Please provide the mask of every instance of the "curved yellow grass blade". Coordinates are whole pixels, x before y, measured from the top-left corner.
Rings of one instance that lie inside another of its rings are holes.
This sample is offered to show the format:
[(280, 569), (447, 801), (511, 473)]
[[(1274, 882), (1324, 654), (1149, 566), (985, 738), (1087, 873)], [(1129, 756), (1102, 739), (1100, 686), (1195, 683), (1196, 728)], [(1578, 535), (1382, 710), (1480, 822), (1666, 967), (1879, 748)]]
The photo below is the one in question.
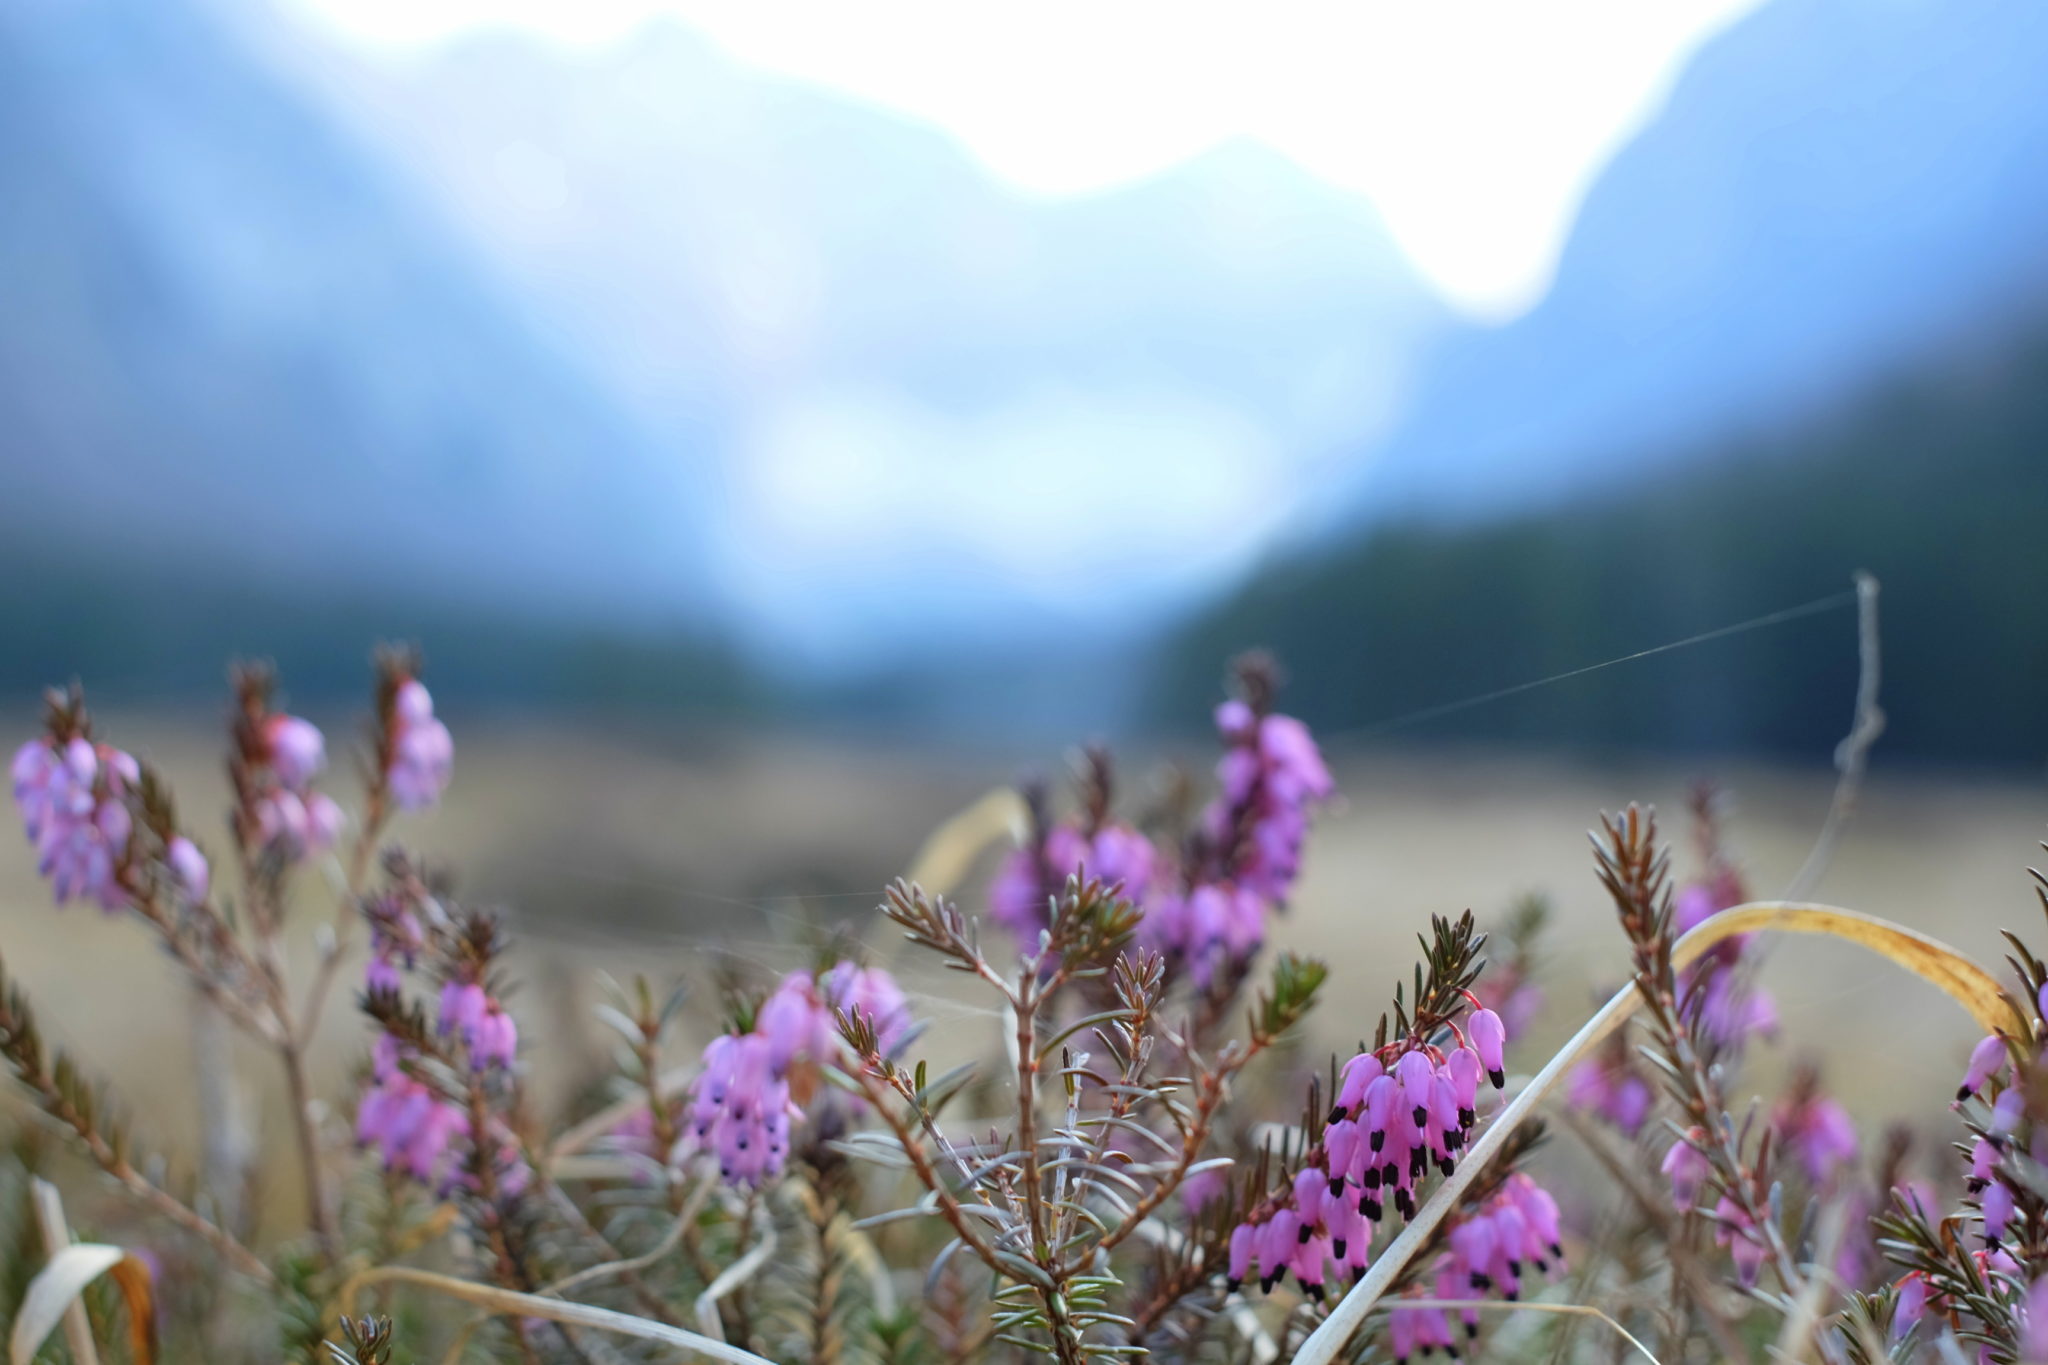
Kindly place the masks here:
[(1824, 935), (1860, 944), (1943, 989), (1969, 1012), (1985, 1033), (2001, 1033), (2014, 1038), (2028, 1036), (2028, 1018), (1987, 970), (1945, 943), (1917, 931), (1877, 917), (1826, 905), (1785, 902), (1755, 902), (1732, 908), (1710, 917), (1674, 944), (1674, 960), (1678, 966), (1687, 965), (1719, 942), (1744, 933), (1771, 931)]
[(1013, 787), (993, 789), (934, 829), (917, 852), (905, 877), (934, 895), (950, 895), (980, 854), (991, 844), (1002, 838), (1020, 838), (1029, 817), (1023, 799)]
[(658, 1322), (606, 1309), (507, 1290), (409, 1267), (387, 1266), (365, 1270), (348, 1279), (337, 1296), (338, 1307), (343, 1314), (352, 1314), (360, 1291), (378, 1282), (398, 1282), (411, 1284), (485, 1308), (488, 1312), (542, 1319), (655, 1341), (681, 1349), (695, 1356), (740, 1365), (776, 1365), (772, 1361), (720, 1341)]
[[(1985, 1031), (2027, 1037), (2028, 1018), (1987, 971), (1959, 951), (1931, 937), (1879, 918), (1837, 907), (1789, 902), (1757, 902), (1722, 911), (1697, 927), (1673, 945), (1674, 963), (1683, 967), (1726, 938), (1748, 932), (1793, 932), (1826, 935), (1863, 945), (1938, 986), (1956, 1000)], [(1629, 1018), (1641, 1001), (1632, 983), (1613, 996), (1507, 1105), (1404, 1229), (1301, 1347), (1292, 1365), (1329, 1365), (1364, 1322), (1367, 1315), (1506, 1141), (1571, 1067)]]
[(150, 1365), (155, 1356), (154, 1309), (150, 1271), (146, 1263), (116, 1245), (81, 1243), (59, 1249), (31, 1281), (15, 1319), (8, 1344), (11, 1365), (27, 1365), (90, 1284), (103, 1275), (111, 1275), (122, 1295), (128, 1312), (132, 1354), (138, 1365)]

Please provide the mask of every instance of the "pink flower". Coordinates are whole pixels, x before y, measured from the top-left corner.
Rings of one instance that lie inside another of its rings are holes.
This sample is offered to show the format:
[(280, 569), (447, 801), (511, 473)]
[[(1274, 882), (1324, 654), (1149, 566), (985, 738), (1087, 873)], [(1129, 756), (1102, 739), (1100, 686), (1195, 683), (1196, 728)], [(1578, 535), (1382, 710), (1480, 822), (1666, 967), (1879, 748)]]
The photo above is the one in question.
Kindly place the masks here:
[(1104, 825), (1091, 838), (1069, 825), (1056, 825), (1046, 832), (1041, 848), (1019, 848), (1004, 859), (989, 890), (991, 916), (1012, 930), (1027, 952), (1035, 950), (1039, 934), (1049, 926), (1052, 901), (1064, 894), (1067, 878), (1081, 874), (1108, 887), (1115, 887), (1119, 896), (1143, 908), (1153, 891), (1157, 856), (1148, 839), (1126, 825)]
[(1815, 1185), (1823, 1184), (1840, 1167), (1855, 1160), (1859, 1148), (1854, 1122), (1839, 1104), (1828, 1097), (1810, 1094), (1801, 1101), (1781, 1111), (1774, 1117), (1781, 1139), (1797, 1152), (1809, 1179)]
[(414, 912), (394, 896), (370, 901), (365, 910), (371, 933), (371, 956), (366, 971), (366, 988), (372, 991), (386, 990), (395, 991), (401, 987), (400, 968), (411, 969), (424, 942), (423, 930)]
[(1255, 717), (1243, 702), (1231, 701), (1217, 709), (1218, 731), (1228, 746), (1216, 769), (1220, 793), (1204, 813), (1202, 827), (1219, 860), (1215, 871), (1271, 904), (1285, 902), (1299, 871), (1301, 852), (1309, 826), (1309, 808), (1334, 796), (1335, 785), (1305, 724), (1283, 714)]
[(274, 775), (285, 787), (302, 791), (325, 767), (326, 759), (322, 734), (313, 724), (299, 717), (279, 714), (266, 718), (263, 734), (267, 760)]
[(373, 1060), (376, 1078), (358, 1106), (357, 1142), (379, 1151), (386, 1169), (401, 1169), (423, 1183), (443, 1187), (450, 1182), (449, 1158), (452, 1141), (468, 1134), (468, 1119), (460, 1108), (440, 1098), (428, 1084), (405, 1073), (398, 1063), (397, 1043), (381, 1036)]
[(1903, 1338), (1925, 1315), (1928, 1304), (1928, 1286), (1924, 1274), (1913, 1272), (1900, 1280), (1897, 1285), (1891, 1331), (1894, 1341)]
[(27, 835), (36, 848), (39, 874), (49, 879), (60, 906), (75, 898), (93, 900), (109, 911), (121, 908), (128, 898), (118, 876), (134, 827), (125, 798), (140, 782), (140, 767), (132, 756), (76, 735), (60, 747), (48, 738), (32, 741), (17, 752), (11, 768), (14, 793)]
[(2048, 1276), (2032, 1282), (2018, 1310), (2020, 1328), (2018, 1361), (2023, 1365), (2048, 1365)]
[(1177, 1193), (1183, 1205), (1190, 1215), (1197, 1216), (1217, 1198), (1226, 1194), (1229, 1186), (1229, 1170), (1225, 1167), (1215, 1167), (1190, 1174), (1182, 1182)]
[(489, 1001), (485, 1012), (475, 1029), (470, 1044), (470, 1060), (473, 1068), (508, 1067), (513, 1063), (517, 1049), (517, 1028), (512, 1016), (494, 999)]
[(445, 724), (435, 718), (430, 693), (415, 679), (407, 679), (397, 690), (394, 706), (392, 754), (387, 779), (394, 800), (402, 810), (420, 810), (432, 806), (439, 798), (451, 777), (453, 751), (452, 738)]
[(1495, 1088), (1501, 1088), (1505, 1085), (1504, 1064), (1505, 1026), (1498, 1015), (1487, 1009), (1481, 1009), (1473, 1013), (1467, 1027), (1471, 1044)]
[(1684, 1137), (1675, 1139), (1660, 1168), (1671, 1182), (1674, 1205), (1682, 1211), (1693, 1208), (1700, 1187), (1711, 1169), (1705, 1155), (1696, 1144), (1704, 1138), (1704, 1132), (1696, 1126)]
[[(889, 1053), (908, 1031), (912, 1021), (907, 999), (889, 974), (880, 968), (858, 966), (850, 961), (841, 961), (819, 979), (819, 986), (830, 1006), (851, 1016), (857, 1014), (871, 1021), (875, 1030), (878, 1048), (885, 1054)], [(832, 1039), (828, 1037), (825, 1046), (829, 1049)], [(831, 1037), (837, 1037), (834, 1025)]]
[(488, 995), (480, 984), (450, 978), (444, 985), (440, 996), (438, 1029), (443, 1035), (458, 1034), (469, 1044), (474, 1045), (477, 1033), (491, 1004)]
[(332, 847), (339, 835), (344, 819), (339, 806), (324, 794), (303, 795), (293, 789), (279, 788), (257, 799), (258, 834), (265, 845), (277, 845), (293, 858), (321, 852)]
[(1774, 1037), (1780, 1020), (1771, 996), (1728, 966), (1715, 965), (1711, 960), (1701, 968), (1712, 973), (1700, 995), (1700, 1018), (1704, 1031), (1712, 1038), (1726, 1046), (1733, 1046), (1752, 1036)]
[(822, 1062), (834, 1056), (835, 1024), (827, 1004), (819, 998), (813, 976), (807, 972), (794, 972), (785, 977), (778, 989), (762, 1004), (756, 1018), (755, 1032), (767, 1039), (773, 1068), (781, 1076), (795, 1060)]
[(1732, 1201), (1724, 1197), (1717, 1202), (1713, 1213), (1717, 1223), (1715, 1236), (1716, 1244), (1728, 1248), (1740, 1282), (1746, 1287), (1754, 1287), (1767, 1253), (1765, 1242), (1747, 1215)]
[(188, 839), (181, 835), (172, 837), (166, 847), (165, 860), (177, 882), (179, 889), (187, 900), (196, 903), (206, 900), (210, 884), (210, 873), (207, 861), (198, 848)]
[(1987, 1081), (2000, 1073), (2005, 1066), (2009, 1054), (2003, 1036), (1992, 1034), (1979, 1041), (1971, 1052), (1963, 1081), (1955, 1096), (1959, 1103), (1975, 1095)]
[(1572, 1071), (1567, 1098), (1575, 1105), (1599, 1114), (1627, 1135), (1634, 1136), (1639, 1130), (1654, 1105), (1654, 1094), (1647, 1082), (1628, 1068), (1626, 1061), (1607, 1055), (1584, 1062)]
[(2015, 1210), (2015, 1197), (2011, 1188), (2002, 1180), (1994, 1179), (1979, 1196), (1984, 1238), (1988, 1243), (2000, 1241)]
[(753, 1188), (780, 1171), (787, 1157), (792, 1106), (787, 1082), (774, 1066), (771, 1040), (760, 1032), (743, 1035), (721, 1035), (705, 1050), (703, 1071), (694, 1094), (691, 1115), (693, 1141), (698, 1148), (716, 1154), (722, 1179), (730, 1185)]

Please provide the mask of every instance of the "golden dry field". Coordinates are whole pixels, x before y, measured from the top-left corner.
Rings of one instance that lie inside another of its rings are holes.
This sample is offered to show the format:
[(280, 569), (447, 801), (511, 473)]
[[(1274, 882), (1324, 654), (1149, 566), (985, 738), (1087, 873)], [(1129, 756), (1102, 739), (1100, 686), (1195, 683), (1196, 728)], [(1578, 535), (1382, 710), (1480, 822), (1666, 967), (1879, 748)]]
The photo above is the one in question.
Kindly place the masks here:
[[(651, 745), (635, 735), (470, 726), (460, 731), (457, 776), (442, 810), (398, 826), (398, 836), (457, 868), (471, 898), (508, 909), (525, 986), (513, 1002), (544, 1111), (604, 1068), (602, 1031), (591, 1019), (599, 971), (696, 984), (695, 1028), (710, 1027), (720, 963), (778, 971), (800, 961), (803, 925), (848, 919), (919, 995), (934, 1026), (923, 1047), (938, 1057), (996, 1047), (996, 1021), (960, 991), (961, 978), (911, 963), (871, 915), (879, 891), (934, 825), (1016, 771), (1001, 758), (929, 758), (847, 746), (716, 737)], [(1701, 775), (1719, 779), (1734, 796), (1729, 830), (1760, 897), (1780, 890), (1805, 858), (1833, 790), (1828, 774), (1744, 767), (1578, 765), (1567, 761), (1404, 752), (1335, 754), (1345, 802), (1320, 821), (1299, 898), (1277, 941), (1330, 961), (1333, 983), (1315, 1020), (1311, 1057), (1371, 1029), (1430, 914), (1473, 908), (1485, 921), (1525, 892), (1547, 892), (1557, 911), (1541, 950), (1548, 1005), (1521, 1058), (1565, 1036), (1622, 968), (1622, 945), (1591, 872), (1584, 833), (1600, 811), (1637, 798), (1660, 807), (1687, 867), (1686, 792)], [(0, 841), (0, 951), (41, 1009), (46, 1030), (113, 1083), (156, 1146), (189, 1153), (196, 1128), (188, 994), (142, 931), (88, 908), (53, 909), (17, 831)], [(1996, 964), (2003, 924), (2048, 942), (2024, 874), (2048, 821), (2044, 784), (1886, 775), (1881, 761), (1816, 897), (1901, 920)], [(1762, 1081), (1793, 1057), (1815, 1055), (1857, 1117), (1933, 1124), (1971, 1037), (1967, 1022), (1930, 988), (1840, 943), (1789, 940), (1771, 947), (1762, 980), (1780, 1003), (1785, 1035), (1751, 1076)], [(104, 713), (102, 730), (157, 763), (175, 782), (185, 823), (204, 837), (225, 794), (210, 736), (190, 724)], [(320, 1057), (324, 1093), (335, 1094), (367, 1041), (347, 992), (335, 992)], [(320, 875), (305, 876), (296, 908), (302, 950), (336, 904)], [(274, 1060), (251, 1055), (244, 1070), (256, 1085), (271, 1086)], [(262, 1096), (274, 1133), (279, 1097)]]

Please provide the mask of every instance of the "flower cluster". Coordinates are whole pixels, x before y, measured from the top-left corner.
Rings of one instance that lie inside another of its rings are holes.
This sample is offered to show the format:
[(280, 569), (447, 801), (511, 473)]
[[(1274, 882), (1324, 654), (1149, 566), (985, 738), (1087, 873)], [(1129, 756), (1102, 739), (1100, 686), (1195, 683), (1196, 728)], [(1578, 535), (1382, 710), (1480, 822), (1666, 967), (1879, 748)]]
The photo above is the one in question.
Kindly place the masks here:
[(253, 798), (256, 842), (263, 847), (277, 849), (293, 860), (328, 850), (337, 840), (345, 818), (335, 800), (311, 787), (326, 765), (325, 741), (318, 727), (298, 716), (276, 713), (263, 716), (254, 729), (257, 740), (248, 756), (267, 773), (267, 780), (260, 778)]
[[(373, 1046), (370, 1084), (357, 1107), (357, 1143), (379, 1153), (386, 1168), (401, 1171), (440, 1191), (483, 1192), (482, 1167), (488, 1167), (492, 1195), (501, 1198), (523, 1187), (530, 1174), (493, 1104), (512, 1086), (519, 1031), (494, 982), (492, 967), (504, 945), (492, 917), (472, 910), (453, 914), (425, 892), (408, 862), (394, 856), (389, 865), (394, 889), (363, 902), (373, 943), (362, 1006), (381, 1027)], [(405, 973), (418, 969), (441, 982), (431, 1015), (402, 995)], [(483, 1142), (475, 1142), (477, 1114), (484, 1115)]]
[[(21, 746), (11, 766), (13, 792), (28, 838), (36, 849), (38, 873), (51, 881), (59, 905), (75, 898), (93, 901), (109, 911), (121, 908), (127, 897), (118, 877), (135, 825), (126, 800), (141, 780), (139, 766), (131, 755), (103, 744), (95, 744), (82, 732), (63, 738), (42, 736)], [(206, 878), (205, 860), (189, 842), (181, 840), (182, 849), (173, 854), (180, 874), (203, 891)]]
[(386, 1170), (398, 1170), (436, 1189), (446, 1188), (453, 1180), (451, 1153), (454, 1142), (468, 1135), (469, 1123), (464, 1109), (406, 1067), (406, 1053), (396, 1038), (386, 1033), (376, 1039), (372, 1052), (372, 1081), (358, 1105), (356, 1129), (357, 1143), (378, 1153)]
[(1231, 1234), (1229, 1276), (1240, 1284), (1257, 1265), (1262, 1286), (1269, 1290), (1290, 1271), (1311, 1297), (1322, 1295), (1326, 1262), (1334, 1262), (1356, 1278), (1368, 1266), (1371, 1240), (1389, 1205), (1407, 1219), (1415, 1215), (1417, 1192), (1432, 1164), (1448, 1176), (1476, 1121), (1481, 1079), (1503, 1086), (1505, 1029), (1494, 1012), (1482, 1008), (1471, 1015), (1456, 1047), (1448, 1052), (1411, 1039), (1385, 1050), (1361, 1052), (1345, 1064), (1319, 1150), (1297, 1175), (1286, 1198), (1254, 1210)]
[(385, 771), (391, 796), (400, 809), (416, 812), (435, 804), (450, 780), (454, 747), (448, 727), (435, 716), (430, 692), (415, 677), (405, 676), (394, 689), (389, 726), (389, 753)]
[(1253, 659), (1240, 665), (1242, 696), (1220, 704), (1214, 718), (1225, 748), (1216, 770), (1218, 791), (1190, 832), (1178, 862), (1136, 829), (1108, 818), (1108, 760), (1093, 753), (1079, 819), (1049, 824), (1034, 801), (1034, 836), (1003, 860), (989, 888), (990, 914), (1014, 933), (1027, 953), (1033, 951), (1069, 878), (1091, 879), (1111, 887), (1143, 912), (1138, 942), (1185, 970), (1202, 991), (1240, 974), (1263, 943), (1269, 914), (1286, 903), (1298, 875), (1312, 809), (1335, 795), (1335, 785), (1309, 730), (1300, 720), (1269, 709), (1274, 686), (1268, 664)]
[(1639, 1132), (1654, 1106), (1657, 1093), (1638, 1065), (1637, 1055), (1626, 1032), (1618, 1031), (1605, 1042), (1598, 1053), (1574, 1069), (1569, 1077), (1568, 1098), (1573, 1105), (1601, 1117), (1631, 1138)]
[(447, 980), (440, 993), (438, 1032), (460, 1038), (471, 1066), (476, 1069), (511, 1066), (517, 1052), (517, 1027), (499, 999), (488, 992), (482, 982), (472, 976), (458, 975)]
[(1334, 796), (1335, 785), (1308, 728), (1299, 719), (1269, 711), (1271, 684), (1255, 673), (1249, 675), (1245, 695), (1218, 706), (1215, 723), (1227, 748), (1217, 766), (1218, 793), (1202, 815), (1179, 891), (1151, 908), (1139, 932), (1146, 944), (1185, 964), (1198, 987), (1206, 989), (1219, 978), (1242, 969), (1263, 942), (1267, 917), (1288, 900), (1299, 872), (1312, 808)]
[(1009, 854), (999, 866), (988, 892), (991, 916), (1013, 932), (1026, 952), (1034, 950), (1041, 933), (1049, 926), (1050, 907), (1070, 877), (1085, 877), (1119, 889), (1120, 896), (1143, 908), (1152, 896), (1160, 859), (1151, 842), (1140, 832), (1124, 824), (1105, 823), (1091, 829), (1060, 823), (1044, 830), (1043, 836)]
[(1856, 1161), (1860, 1147), (1855, 1123), (1841, 1104), (1820, 1091), (1817, 1072), (1808, 1066), (1797, 1074), (1786, 1096), (1773, 1110), (1771, 1121), (1779, 1149), (1795, 1153), (1811, 1187), (1818, 1189), (1828, 1185), (1838, 1173)]
[(365, 989), (371, 992), (400, 990), (402, 982), (401, 972), (415, 970), (425, 937), (421, 921), (409, 897), (394, 893), (372, 898), (364, 903), (364, 915), (370, 930), (370, 953), (366, 966)]
[(791, 972), (753, 1014), (750, 1027), (720, 1035), (707, 1047), (692, 1098), (686, 1148), (713, 1154), (726, 1184), (753, 1189), (780, 1172), (789, 1154), (790, 1122), (803, 1116), (792, 1089), (798, 1067), (820, 1065), (837, 1056), (838, 1016), (861, 1017), (873, 1026), (878, 1046), (885, 1054), (906, 1037), (911, 1021), (907, 1000), (892, 978), (880, 969), (842, 960), (822, 972)]
[[(1510, 1303), (1520, 1300), (1525, 1270), (1550, 1275), (1562, 1261), (1563, 1250), (1559, 1208), (1552, 1196), (1525, 1173), (1515, 1172), (1474, 1212), (1457, 1223), (1449, 1234), (1450, 1249), (1438, 1258), (1430, 1278), (1433, 1297), (1442, 1300), (1467, 1299), (1495, 1291)], [(1459, 1334), (1452, 1328), (1451, 1309), (1397, 1306), (1388, 1317), (1394, 1360), (1405, 1361), (1418, 1350), (1425, 1355), (1438, 1348), (1457, 1356)], [(1464, 1338), (1476, 1337), (1480, 1324), (1476, 1309), (1458, 1310)]]

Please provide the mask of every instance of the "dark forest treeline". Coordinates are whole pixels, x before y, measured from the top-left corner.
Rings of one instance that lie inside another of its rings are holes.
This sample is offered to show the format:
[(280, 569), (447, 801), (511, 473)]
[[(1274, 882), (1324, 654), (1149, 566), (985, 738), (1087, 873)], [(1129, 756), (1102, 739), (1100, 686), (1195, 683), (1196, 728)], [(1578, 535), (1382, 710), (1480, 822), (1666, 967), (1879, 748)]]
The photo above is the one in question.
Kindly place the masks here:
[[(2048, 330), (1902, 378), (1852, 406), (1786, 434), (1727, 445), (1675, 475), (1650, 479), (1617, 461), (1612, 485), (1571, 506), (1479, 525), (1381, 524), (1339, 552), (1273, 565), (1233, 599), (1184, 630), (1158, 670), (1158, 716), (1178, 715), (1215, 686), (1214, 659), (1249, 645), (1274, 648), (1292, 673), (1287, 705), (1331, 733), (1366, 728), (1425, 707), (1618, 656), (1848, 588), (1858, 568), (1882, 579), (1887, 755), (1942, 762), (2037, 764), (2048, 750)], [(1847, 607), (1589, 675), (1401, 731), (1406, 737), (1678, 751), (1757, 752), (1824, 760), (1848, 724), (1856, 678), (1855, 613)]]

